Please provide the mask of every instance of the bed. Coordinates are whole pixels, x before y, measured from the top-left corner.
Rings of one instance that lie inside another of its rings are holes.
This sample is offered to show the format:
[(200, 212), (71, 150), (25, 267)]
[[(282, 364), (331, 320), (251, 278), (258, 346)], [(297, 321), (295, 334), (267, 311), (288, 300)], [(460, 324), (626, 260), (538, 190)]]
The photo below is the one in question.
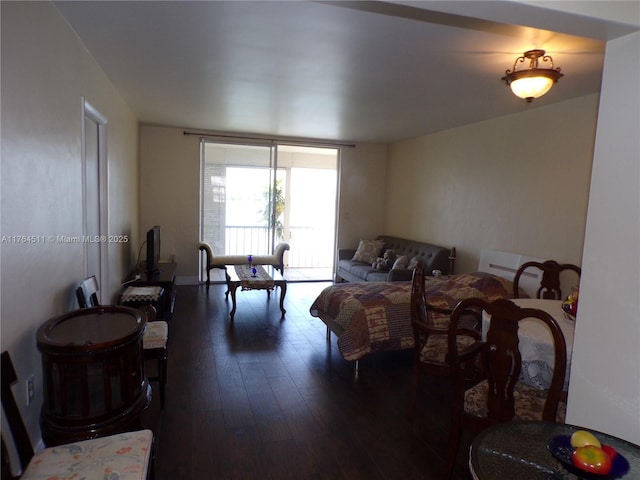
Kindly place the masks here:
[[(338, 338), (337, 343), (340, 353), (345, 360), (356, 361), (370, 354), (393, 350), (411, 349), (414, 345), (409, 309), (410, 302), (411, 282), (339, 283), (325, 288), (314, 301), (310, 308), (311, 315), (320, 319), (327, 325), (327, 338), (332, 331)], [(528, 261), (531, 257), (482, 250), (480, 265), (485, 271), (458, 274), (445, 277), (426, 277), (425, 294), (430, 304), (442, 308), (453, 308), (463, 298), (478, 297), (491, 301), (501, 298), (513, 298), (512, 278), (521, 262)], [(535, 288), (536, 278), (528, 278), (528, 282)], [(527, 296), (529, 285), (525, 284), (522, 296)]]

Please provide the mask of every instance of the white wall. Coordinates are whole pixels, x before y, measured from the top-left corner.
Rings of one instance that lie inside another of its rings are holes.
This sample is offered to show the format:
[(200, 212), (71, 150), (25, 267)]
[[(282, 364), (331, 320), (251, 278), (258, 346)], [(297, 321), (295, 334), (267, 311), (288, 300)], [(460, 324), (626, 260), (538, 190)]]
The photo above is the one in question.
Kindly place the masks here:
[(354, 148), (344, 148), (341, 153), (340, 166), (337, 248), (356, 248), (360, 239), (372, 239), (379, 235), (387, 233), (384, 229), (384, 208), (386, 197), (387, 156), (387, 146), (378, 144), (359, 144)]
[(398, 236), (457, 248), (456, 271), (476, 271), (481, 249), (488, 248), (581, 265), (597, 112), (598, 95), (590, 95), (543, 107), (528, 110), (529, 105), (523, 102), (522, 113), (477, 123), (398, 143), (390, 147), (385, 225), (385, 230)]
[(576, 326), (567, 418), (568, 422), (586, 426), (617, 435), (640, 445), (640, 140), (640, 32), (608, 42), (606, 51), (587, 224), (580, 295), (580, 305)]
[(177, 264), (176, 276), (180, 278), (180, 283), (191, 283), (197, 281), (198, 271), (198, 264), (200, 181), (200, 145), (198, 136), (186, 136), (183, 129), (142, 125), (140, 129), (140, 227), (141, 239), (146, 230), (155, 225), (161, 225), (161, 261), (170, 259), (173, 255)]
[[(36, 330), (46, 319), (77, 307), (74, 290), (84, 275), (82, 244), (55, 243), (46, 238), (51, 235), (82, 236), (81, 103), (83, 96), (107, 118), (110, 234), (134, 236), (128, 244), (109, 244), (109, 276), (112, 284), (101, 286), (113, 296), (131, 265), (136, 242), (138, 208), (137, 185), (137, 124), (134, 116), (52, 4), (44, 2), (0, 2), (1, 12), (2, 111), (1, 120), (1, 234), (5, 240), (1, 245), (1, 350), (8, 350), (14, 361), (19, 379), (14, 391), (33, 442), (40, 439), (38, 420), (43, 398), (40, 356), (36, 346)], [(35, 402), (26, 407), (24, 381), (30, 373), (35, 374)], [(15, 243), (6, 239), (19, 235), (35, 235), (39, 243)]]

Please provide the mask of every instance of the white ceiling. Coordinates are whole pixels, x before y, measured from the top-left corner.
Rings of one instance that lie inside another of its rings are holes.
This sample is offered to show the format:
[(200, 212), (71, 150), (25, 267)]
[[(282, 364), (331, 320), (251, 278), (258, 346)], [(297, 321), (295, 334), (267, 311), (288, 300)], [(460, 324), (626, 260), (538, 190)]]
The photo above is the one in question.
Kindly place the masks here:
[[(391, 142), (533, 108), (599, 91), (604, 53), (603, 41), (448, 14), (443, 2), (397, 3), (365, 2), (129, 1), (58, 1), (54, 3), (142, 122), (185, 128), (358, 142)], [(531, 48), (545, 48), (565, 75), (547, 96), (528, 104), (511, 94), (501, 78), (519, 54)], [(466, 2), (448, 2), (464, 12)], [(497, 2), (483, 2), (488, 12)], [(500, 2), (502, 14), (510, 2)]]

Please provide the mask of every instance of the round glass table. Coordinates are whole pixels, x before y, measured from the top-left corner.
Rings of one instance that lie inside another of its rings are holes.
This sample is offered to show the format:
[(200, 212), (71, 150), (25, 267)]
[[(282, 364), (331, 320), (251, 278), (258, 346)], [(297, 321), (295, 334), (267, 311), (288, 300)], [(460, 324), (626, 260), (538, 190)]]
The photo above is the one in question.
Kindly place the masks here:
[(586, 428), (567, 424), (534, 421), (532, 422), (507, 422), (498, 424), (483, 431), (474, 440), (470, 449), (469, 466), (472, 476), (476, 480), (524, 479), (531, 480), (575, 480), (580, 478), (564, 468), (560, 461), (553, 456), (547, 447), (550, 440), (561, 435), (570, 435), (577, 430), (587, 430), (595, 434), (602, 443), (610, 445), (629, 462), (629, 472), (622, 477), (630, 480), (640, 479), (640, 446), (612, 436)]

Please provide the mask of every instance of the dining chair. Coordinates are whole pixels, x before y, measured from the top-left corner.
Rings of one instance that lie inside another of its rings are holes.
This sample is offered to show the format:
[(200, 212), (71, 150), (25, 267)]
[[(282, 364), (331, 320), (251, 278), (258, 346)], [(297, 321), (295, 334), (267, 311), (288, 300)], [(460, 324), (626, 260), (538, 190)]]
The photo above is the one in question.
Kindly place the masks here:
[(560, 274), (565, 271), (572, 271), (576, 273), (579, 281), (581, 274), (581, 268), (575, 265), (569, 264), (560, 264), (553, 260), (548, 260), (541, 263), (533, 261), (527, 262), (521, 265), (516, 272), (513, 281), (513, 289), (514, 298), (520, 298), (520, 293), (519, 284), (521, 276), (529, 274), (528, 269), (536, 269), (542, 272), (541, 282), (536, 294), (537, 298), (563, 300), (560, 284)]
[[(554, 318), (543, 310), (520, 307), (508, 300), (504, 299), (488, 302), (478, 298), (471, 298), (462, 301), (456, 306), (450, 320), (448, 343), (453, 391), (449, 442), (446, 466), (446, 478), (452, 478), (462, 428), (476, 433), (496, 423), (519, 420), (539, 420), (563, 423), (566, 406), (561, 400), (566, 367), (566, 343), (560, 327)], [(551, 384), (547, 391), (523, 383), (520, 379), (522, 363), (518, 337), (519, 323), (525, 319), (542, 322), (549, 328), (553, 341), (554, 360)], [(456, 352), (455, 346), (458, 324), (469, 309), (483, 310), (483, 320), (489, 323), (486, 338), (479, 352), (483, 365), (484, 380), (466, 390), (460, 359)]]
[[(413, 413), (415, 409), (420, 381), (423, 375), (431, 375), (449, 377), (450, 371), (448, 348), (449, 320), (453, 310), (437, 307), (428, 303), (425, 296), (425, 264), (420, 260), (413, 273), (410, 302), (410, 310), (414, 341), (414, 351), (409, 411)], [(475, 359), (476, 350), (481, 346), (481, 317), (480, 312), (469, 311), (461, 322), (456, 337), (456, 346), (461, 363), (465, 363), (465, 359)], [(466, 362), (466, 378), (474, 378), (477, 374), (477, 362)]]
[[(161, 408), (164, 408), (165, 398), (165, 391), (167, 375), (167, 355), (168, 333), (168, 323), (165, 321), (160, 321), (156, 320), (156, 309), (151, 305), (144, 305), (136, 308), (143, 312), (147, 316), (147, 321), (143, 337), (143, 344), (144, 356), (146, 360), (156, 360), (158, 375), (146, 377), (151, 381), (157, 381), (159, 386), (160, 400)], [(83, 280), (76, 290), (76, 295), (78, 302), (80, 308), (96, 307), (100, 306), (98, 294), (99, 290), (97, 281), (95, 276), (90, 276)]]
[[(150, 480), (154, 477), (153, 435), (151, 430), (132, 431), (41, 449), (35, 453), (26, 428), (19, 411), (11, 386), (17, 382), (17, 376), (9, 353), (5, 350), (1, 355), (1, 395), (2, 405), (10, 432), (10, 437), (3, 429), (2, 434), (2, 478), (27, 480), (63, 478), (117, 478), (121, 480)], [(15, 445), (17, 466), (12, 467), (9, 457), (9, 445)], [(8, 443), (12, 437), (13, 443)]]

